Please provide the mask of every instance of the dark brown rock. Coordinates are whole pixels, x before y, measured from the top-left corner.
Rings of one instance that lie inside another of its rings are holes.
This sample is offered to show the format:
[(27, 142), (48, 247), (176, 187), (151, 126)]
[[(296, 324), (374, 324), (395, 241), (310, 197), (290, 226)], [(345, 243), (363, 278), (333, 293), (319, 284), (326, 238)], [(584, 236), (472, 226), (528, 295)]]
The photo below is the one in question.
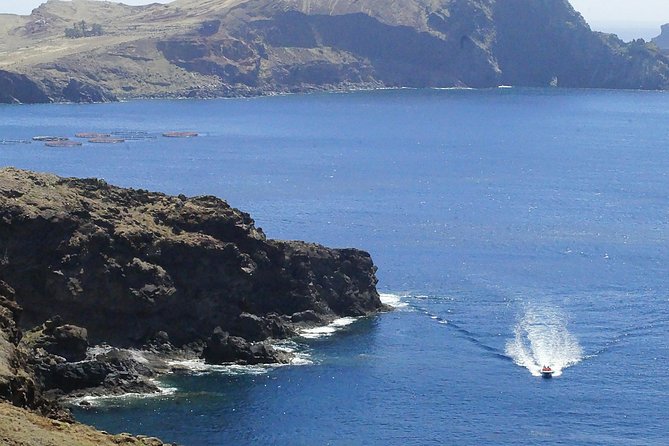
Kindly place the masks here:
[(86, 358), (86, 352), (88, 347), (87, 332), (85, 328), (79, 327), (72, 325), (62, 325), (49, 330), (43, 331), (47, 338), (43, 340), (43, 348), (49, 353), (63, 357), (68, 361), (80, 361)]
[(295, 313), (291, 317), (291, 321), (294, 323), (304, 323), (319, 324), (323, 322), (322, 318), (312, 310), (306, 310), (306, 311)]
[(150, 393), (158, 391), (157, 387), (146, 379), (155, 375), (154, 371), (148, 366), (136, 360), (129, 352), (115, 349), (88, 360), (76, 362), (59, 362), (46, 365), (44, 361), (39, 366), (39, 373), (45, 390), (55, 390), (66, 393), (84, 390), (88, 393), (101, 394)]
[(12, 169), (0, 170), (0, 247), (7, 253), (1, 276), (16, 290), (17, 301), (24, 307), (20, 325), (30, 328), (57, 314), (70, 324), (86, 328), (91, 344), (105, 342), (122, 347), (145, 345), (160, 331), (177, 347), (209, 338), (215, 327), (253, 341), (290, 336), (293, 332), (285, 323), (293, 314), (310, 310), (325, 320), (340, 316), (361, 316), (383, 310), (376, 288), (375, 268), (369, 254), (355, 249), (330, 249), (314, 244), (268, 240), (249, 216), (215, 197), (188, 198), (114, 187), (98, 180), (67, 179)]
[(69, 419), (69, 414), (53, 403), (44, 399), (41, 387), (30, 364), (30, 358), (25, 351), (18, 347), (23, 333), (18, 329), (18, 320), (22, 310), (15, 301), (13, 289), (4, 282), (0, 280), (0, 399), (19, 407), (32, 409), (65, 420)]
[(293, 335), (294, 333), (277, 314), (273, 314), (261, 317), (245, 312), (241, 314), (233, 325), (233, 334), (250, 341), (259, 341), (271, 338), (282, 339)]
[(271, 345), (262, 342), (256, 343), (251, 343), (240, 337), (231, 336), (219, 327), (217, 327), (208, 341), (205, 347), (202, 355), (206, 362), (212, 364), (235, 363), (252, 365), (263, 364), (288, 363), (290, 359), (289, 355), (281, 351), (274, 349)]

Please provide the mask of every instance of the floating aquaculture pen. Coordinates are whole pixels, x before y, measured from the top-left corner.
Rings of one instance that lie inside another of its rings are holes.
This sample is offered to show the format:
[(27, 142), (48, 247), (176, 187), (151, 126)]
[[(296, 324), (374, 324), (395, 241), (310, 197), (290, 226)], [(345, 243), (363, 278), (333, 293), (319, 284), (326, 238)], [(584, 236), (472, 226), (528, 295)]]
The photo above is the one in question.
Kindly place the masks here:
[(101, 137), (96, 138), (87, 139), (89, 143), (100, 144), (116, 144), (123, 143), (126, 141), (125, 140), (121, 138)]
[(54, 136), (36, 136), (32, 138), (34, 141), (45, 142), (52, 142), (67, 141), (70, 139), (66, 137)]
[(78, 141), (62, 140), (57, 140), (53, 141), (46, 141), (44, 146), (51, 147), (65, 148), (82, 146), (83, 144), (84, 143)]
[(111, 133), (112, 137), (127, 140), (137, 140), (154, 139), (157, 137), (154, 135), (152, 135), (147, 132), (143, 131), (133, 131), (127, 130), (125, 131), (115, 131)]
[(30, 144), (33, 142), (29, 140), (18, 139), (18, 140), (7, 139), (3, 139), (1, 140), (0, 141), (0, 145), (11, 145), (26, 144)]
[(111, 134), (107, 133), (89, 132), (82, 132), (74, 134), (76, 138), (89, 139), (107, 138), (111, 137)]
[(170, 131), (172, 132), (167, 132), (163, 133), (164, 138), (165, 137), (172, 138), (188, 138), (195, 137), (199, 136), (199, 134), (195, 132), (185, 131)]

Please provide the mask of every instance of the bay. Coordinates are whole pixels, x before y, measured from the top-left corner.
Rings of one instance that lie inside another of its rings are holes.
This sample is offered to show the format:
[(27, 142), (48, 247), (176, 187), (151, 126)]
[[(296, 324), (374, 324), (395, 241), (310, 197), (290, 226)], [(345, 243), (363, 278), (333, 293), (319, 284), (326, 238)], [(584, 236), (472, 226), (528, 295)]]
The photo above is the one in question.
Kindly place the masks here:
[[(404, 90), (203, 101), (141, 101), (117, 104), (0, 106), (0, 139), (24, 139), (47, 134), (70, 136), (85, 131), (147, 132), (147, 138), (114, 145), (85, 145), (81, 148), (49, 149), (38, 143), (0, 146), (1, 164), (71, 176), (98, 177), (118, 185), (186, 195), (213, 194), (250, 213), (271, 238), (309, 240), (337, 247), (358, 247), (370, 251), (379, 269), (380, 290), (400, 297), (404, 305), (391, 313), (355, 322), (326, 337), (295, 340), (310, 364), (249, 372), (227, 371), (167, 377), (164, 384), (177, 390), (161, 397), (109, 401), (76, 414), (79, 419), (111, 432), (146, 433), (186, 445), (255, 444), (525, 444), (665, 444), (669, 426), (661, 410), (669, 379), (660, 369), (668, 362), (669, 300), (669, 193), (669, 95), (658, 92), (571, 90), (496, 89), (492, 90)], [(544, 361), (557, 366), (559, 376), (547, 381), (535, 376)], [(199, 131), (197, 138), (168, 139), (159, 135), (170, 130)]]

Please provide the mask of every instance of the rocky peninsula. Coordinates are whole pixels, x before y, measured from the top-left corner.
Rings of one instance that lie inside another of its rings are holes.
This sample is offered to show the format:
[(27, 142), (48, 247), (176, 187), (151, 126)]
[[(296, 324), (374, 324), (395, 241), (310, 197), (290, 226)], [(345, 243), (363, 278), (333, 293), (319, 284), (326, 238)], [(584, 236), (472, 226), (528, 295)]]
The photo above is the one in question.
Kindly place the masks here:
[(656, 46), (639, 40), (627, 43), (613, 35), (594, 32), (567, 0), (396, 0), (388, 2), (373, 0), (176, 0), (170, 3), (135, 6), (89, 0), (50, 0), (26, 16), (0, 14), (0, 102), (96, 102), (140, 98), (208, 97), (243, 96), (322, 90), (337, 91), (386, 87), (496, 87), (502, 85), (537, 87), (664, 89), (669, 88), (669, 61)]
[[(376, 290), (375, 267), (369, 254), (355, 249), (332, 249), (304, 242), (269, 240), (249, 215), (212, 196), (186, 197), (115, 187), (96, 179), (75, 179), (8, 168), (0, 170), (0, 401), (71, 424), (69, 413), (59, 404), (65, 397), (159, 391), (152, 378), (173, 371), (169, 360), (197, 359), (212, 363), (256, 364), (290, 362), (290, 353), (274, 348), (270, 341), (294, 336), (299, 329), (322, 325), (342, 316), (366, 316), (385, 309)], [(136, 444), (160, 444), (155, 439), (135, 438)], [(2, 404), (0, 416), (20, 413)], [(49, 429), (60, 426), (44, 422)]]

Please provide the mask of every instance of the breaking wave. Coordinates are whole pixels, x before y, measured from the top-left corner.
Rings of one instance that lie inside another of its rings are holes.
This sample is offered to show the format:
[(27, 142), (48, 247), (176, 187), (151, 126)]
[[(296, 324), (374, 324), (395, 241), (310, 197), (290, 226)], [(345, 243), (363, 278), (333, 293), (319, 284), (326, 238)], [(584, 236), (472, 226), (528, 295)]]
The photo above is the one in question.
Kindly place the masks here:
[(170, 396), (176, 394), (178, 389), (164, 383), (157, 379), (149, 379), (148, 381), (157, 386), (158, 392), (150, 393), (137, 393), (133, 392), (129, 393), (106, 395), (87, 395), (79, 397), (67, 398), (65, 401), (71, 405), (82, 407), (93, 407), (118, 405), (128, 401), (133, 401), (150, 398), (156, 398)]
[(380, 293), (380, 299), (383, 304), (387, 305), (396, 309), (409, 307), (407, 303), (403, 301), (403, 296), (395, 294), (387, 293)]
[(555, 371), (554, 376), (560, 376), (564, 369), (580, 362), (583, 358), (583, 351), (576, 337), (568, 331), (566, 318), (559, 309), (549, 307), (545, 308), (527, 308), (524, 314), (515, 326), (514, 331), (515, 336), (507, 342), (505, 352), (517, 365), (527, 368), (535, 376), (541, 376), (540, 371), (543, 365), (548, 365)]
[(330, 336), (348, 326), (354, 323), (358, 318), (350, 317), (343, 317), (335, 320), (327, 325), (301, 330), (298, 335), (307, 339), (316, 339)]

